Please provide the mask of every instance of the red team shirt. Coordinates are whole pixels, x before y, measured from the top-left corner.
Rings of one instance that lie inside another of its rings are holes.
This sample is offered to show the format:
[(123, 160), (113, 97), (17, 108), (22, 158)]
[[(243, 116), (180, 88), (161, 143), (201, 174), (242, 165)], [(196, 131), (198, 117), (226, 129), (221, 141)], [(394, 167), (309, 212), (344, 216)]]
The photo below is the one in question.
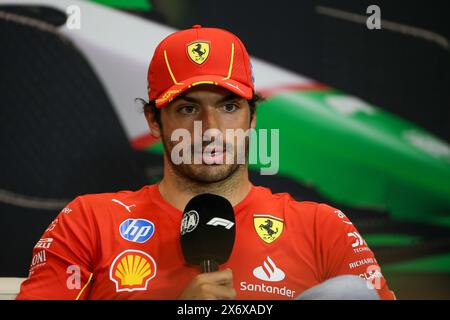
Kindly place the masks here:
[[(176, 299), (199, 272), (198, 267), (185, 264), (180, 245), (180, 227), (182, 212), (165, 201), (154, 183), (135, 192), (128, 191), (80, 196), (71, 202), (50, 225), (34, 248), (29, 277), (22, 285), (17, 299)], [(238, 299), (293, 299), (307, 289), (338, 275), (353, 274), (369, 280), (383, 299), (395, 299), (394, 294), (389, 289), (372, 252), (354, 226), (342, 212), (328, 205), (307, 201), (296, 202), (288, 193), (273, 194), (268, 188), (253, 186), (246, 198), (234, 207), (236, 219), (236, 240), (230, 259), (220, 269), (231, 268)]]

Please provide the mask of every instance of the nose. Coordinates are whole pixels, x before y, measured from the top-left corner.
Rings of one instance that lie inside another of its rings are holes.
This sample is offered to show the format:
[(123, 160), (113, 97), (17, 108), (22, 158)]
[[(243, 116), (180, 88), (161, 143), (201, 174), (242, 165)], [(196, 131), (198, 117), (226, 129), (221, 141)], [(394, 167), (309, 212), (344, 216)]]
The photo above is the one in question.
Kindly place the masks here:
[(201, 116), (202, 126), (204, 131), (208, 130), (209, 129), (219, 129), (219, 125), (216, 113), (213, 107), (207, 106), (209, 107), (204, 108)]
[(218, 115), (214, 107), (208, 107), (203, 110), (201, 117), (204, 141), (211, 141), (213, 140), (217, 142), (217, 139), (222, 139), (222, 133), (219, 126), (220, 126), (219, 122)]

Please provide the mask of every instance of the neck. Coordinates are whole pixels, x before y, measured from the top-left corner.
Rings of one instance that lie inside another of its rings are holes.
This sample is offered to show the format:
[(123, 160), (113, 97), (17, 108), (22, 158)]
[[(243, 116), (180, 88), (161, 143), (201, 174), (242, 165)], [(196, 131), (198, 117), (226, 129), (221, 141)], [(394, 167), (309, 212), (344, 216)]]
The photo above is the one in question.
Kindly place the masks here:
[(248, 172), (247, 165), (242, 165), (229, 177), (222, 181), (210, 183), (204, 183), (192, 180), (186, 177), (178, 175), (170, 169), (170, 165), (165, 164), (164, 169), (164, 176), (158, 185), (159, 191), (163, 198), (174, 207), (181, 211), (183, 211), (186, 205), (191, 198), (202, 193), (211, 193), (225, 197), (234, 206), (243, 200), (247, 195), (251, 188), (251, 184), (248, 178)]

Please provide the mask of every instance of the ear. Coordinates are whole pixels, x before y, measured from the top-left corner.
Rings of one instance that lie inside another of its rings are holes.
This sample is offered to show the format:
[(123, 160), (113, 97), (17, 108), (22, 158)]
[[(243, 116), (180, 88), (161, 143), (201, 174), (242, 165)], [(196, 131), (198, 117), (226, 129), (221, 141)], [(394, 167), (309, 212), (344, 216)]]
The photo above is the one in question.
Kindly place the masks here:
[(153, 112), (151, 111), (145, 111), (145, 115), (150, 131), (151, 135), (157, 139), (161, 137), (161, 129), (155, 118), (155, 116)]

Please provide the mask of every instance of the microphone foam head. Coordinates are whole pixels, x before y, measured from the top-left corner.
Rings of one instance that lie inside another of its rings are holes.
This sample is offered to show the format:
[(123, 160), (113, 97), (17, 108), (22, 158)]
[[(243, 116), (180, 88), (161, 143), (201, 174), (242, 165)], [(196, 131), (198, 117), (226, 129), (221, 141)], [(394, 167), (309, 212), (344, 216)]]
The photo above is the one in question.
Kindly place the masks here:
[(206, 193), (195, 196), (191, 199), (186, 206), (183, 215), (180, 228), (180, 234), (182, 251), (186, 262), (190, 264), (198, 265), (203, 261), (209, 259), (215, 260), (219, 264), (225, 263), (228, 260), (233, 248), (235, 239), (235, 219), (233, 207), (229, 201), (223, 197), (216, 195)]

